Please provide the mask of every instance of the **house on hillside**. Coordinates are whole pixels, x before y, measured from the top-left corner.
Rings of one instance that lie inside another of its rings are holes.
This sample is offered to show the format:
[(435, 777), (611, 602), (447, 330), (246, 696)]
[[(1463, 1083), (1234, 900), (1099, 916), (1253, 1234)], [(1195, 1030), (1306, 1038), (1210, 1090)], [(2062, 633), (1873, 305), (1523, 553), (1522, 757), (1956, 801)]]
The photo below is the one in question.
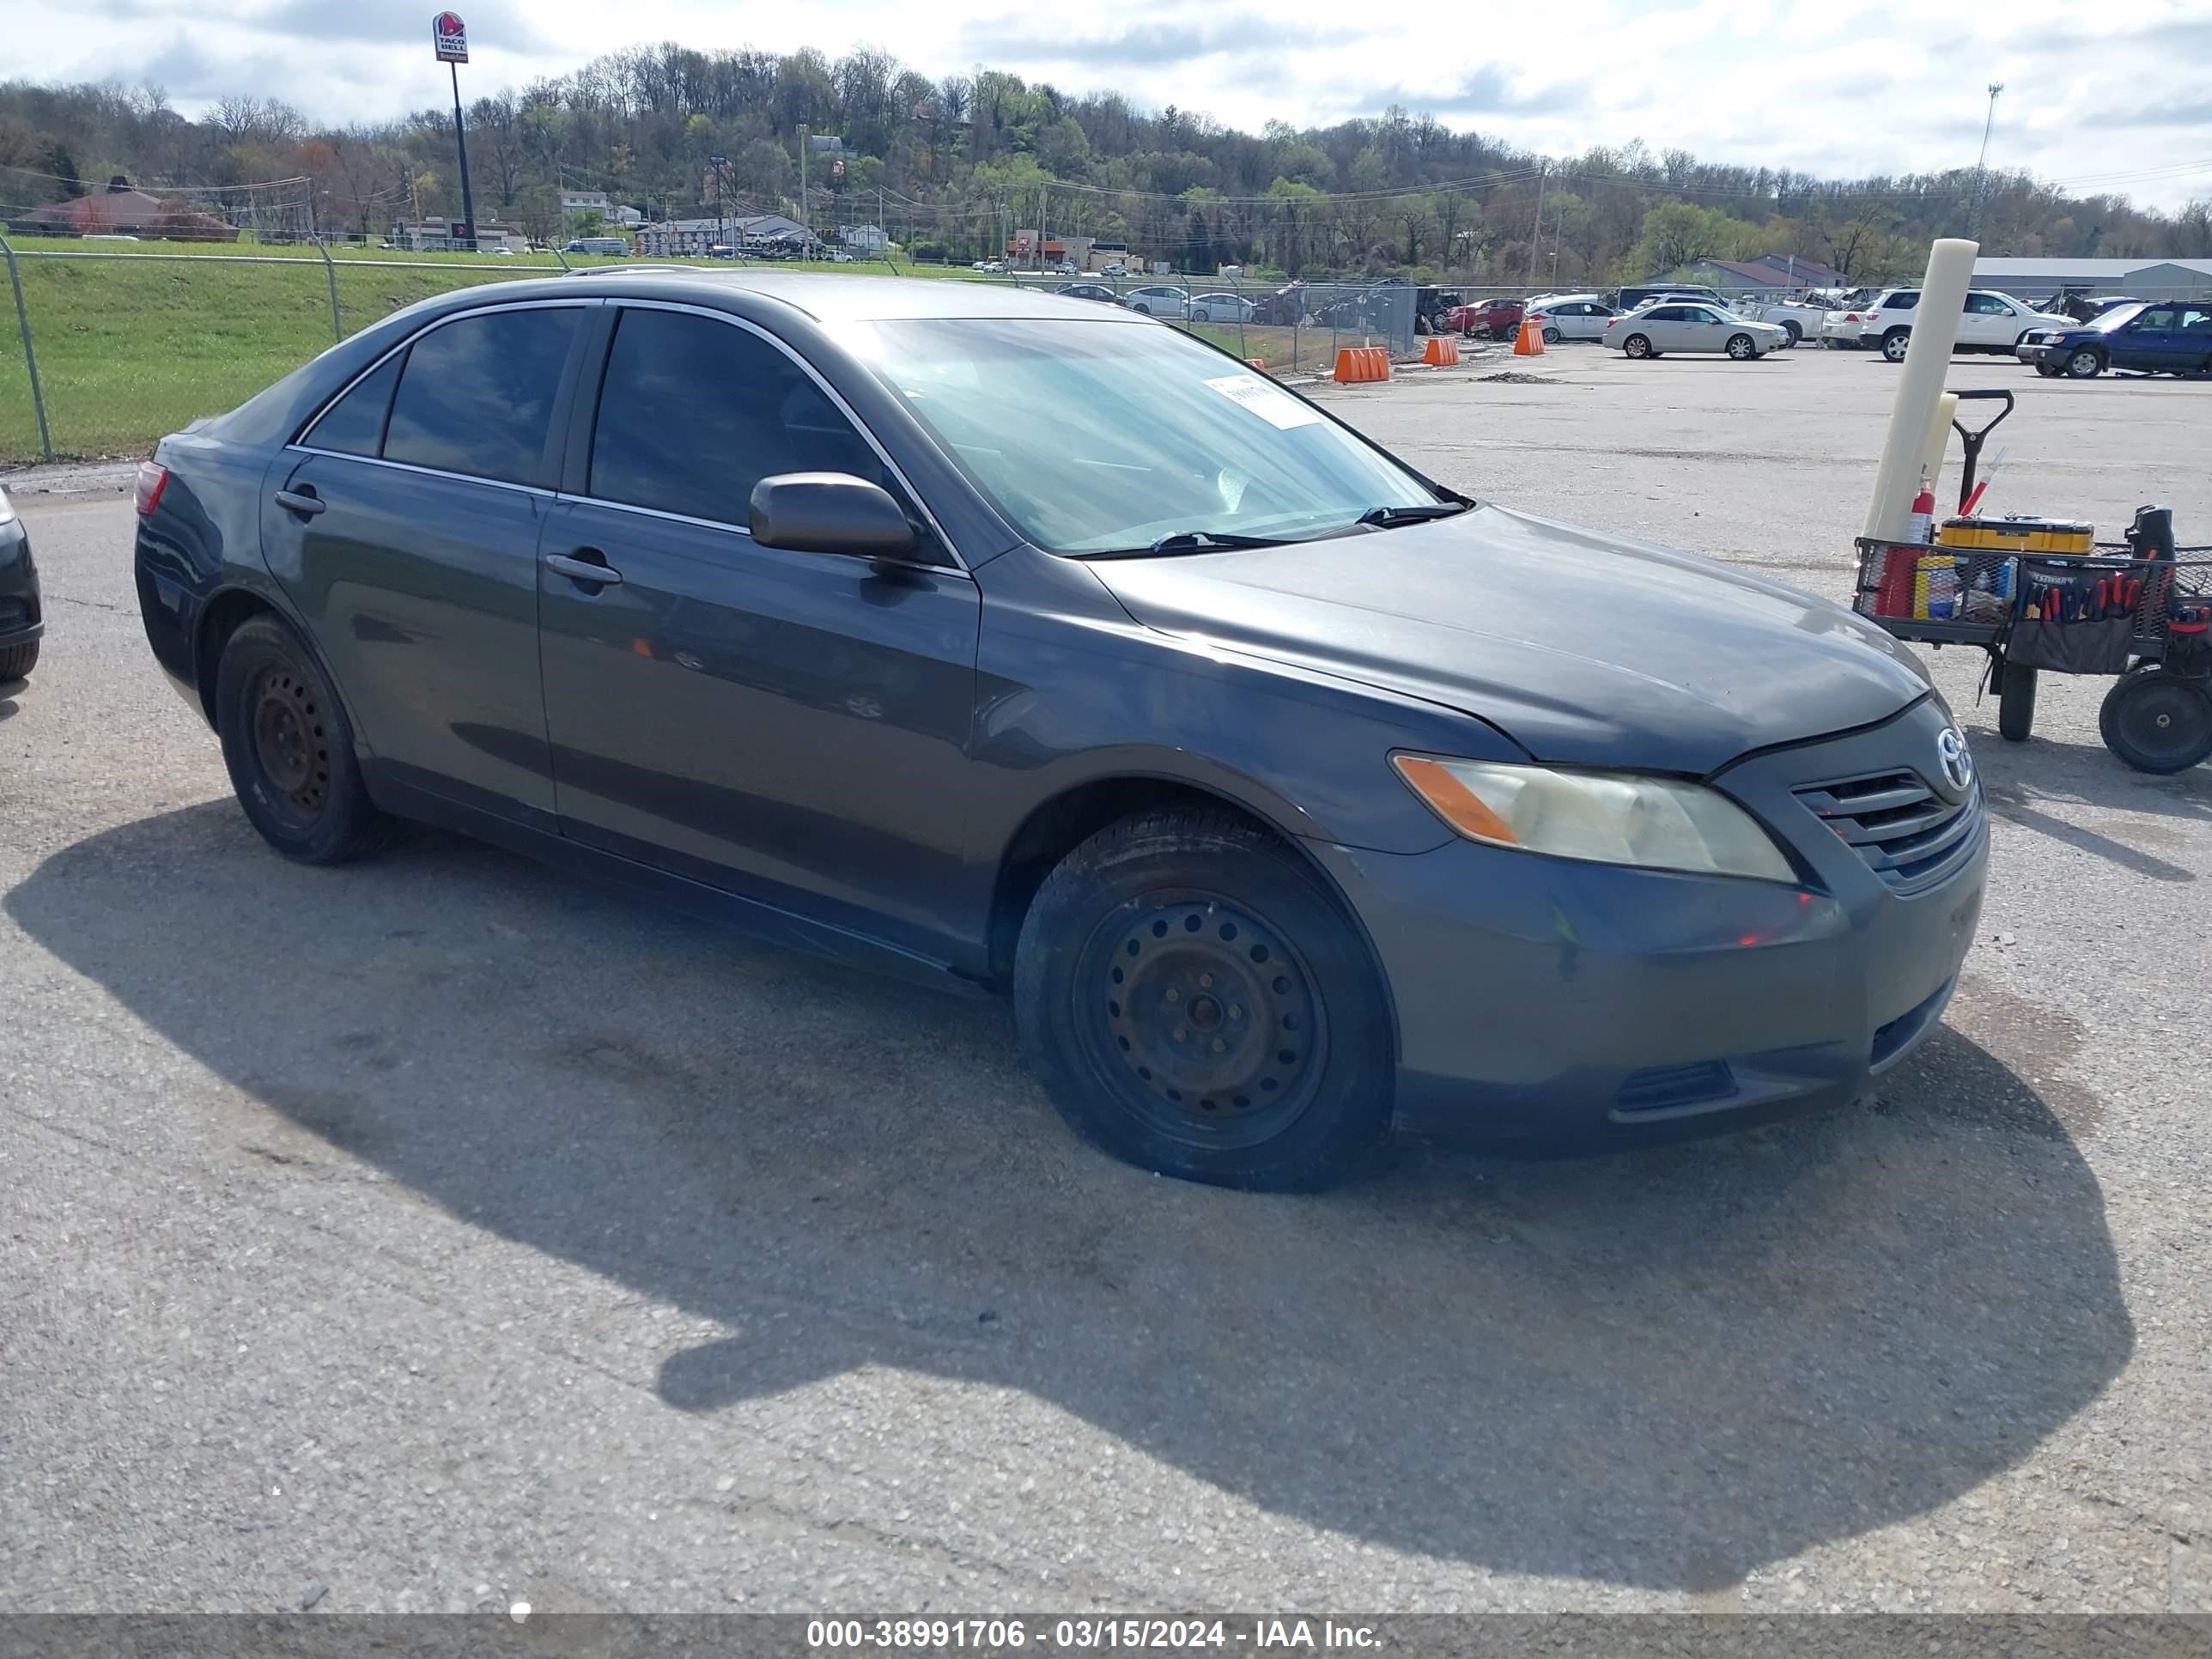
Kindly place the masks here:
[(638, 252), (646, 257), (705, 256), (717, 245), (744, 249), (799, 248), (813, 241), (809, 232), (795, 221), (780, 214), (751, 214), (677, 219), (645, 225), (638, 231)]
[(216, 216), (196, 210), (189, 202), (176, 198), (159, 198), (133, 187), (118, 173), (101, 191), (58, 201), (9, 217), (9, 229), (19, 234), (49, 236), (124, 235), (149, 239), (234, 242), (239, 231)]
[(1727, 294), (1748, 294), (1773, 298), (1810, 289), (1832, 289), (1848, 286), (1848, 277), (1824, 262), (1786, 253), (1767, 253), (1748, 261), (1707, 260), (1688, 264), (1674, 274), (1681, 280), (1698, 283)]

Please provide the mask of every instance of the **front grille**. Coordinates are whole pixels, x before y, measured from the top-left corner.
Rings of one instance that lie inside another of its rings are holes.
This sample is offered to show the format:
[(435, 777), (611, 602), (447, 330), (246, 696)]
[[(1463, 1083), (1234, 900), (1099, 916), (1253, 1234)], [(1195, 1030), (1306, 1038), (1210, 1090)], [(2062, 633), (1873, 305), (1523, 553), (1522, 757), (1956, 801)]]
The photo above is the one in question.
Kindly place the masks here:
[(1737, 1088), (1731, 1067), (1725, 1060), (1646, 1069), (1632, 1073), (1617, 1091), (1616, 1109), (1625, 1114), (1657, 1111), (1733, 1097)]
[(1982, 808), (1978, 784), (1963, 803), (1945, 799), (1911, 770), (1899, 770), (1798, 787), (1793, 793), (1834, 832), (1858, 852), (1890, 887), (1904, 892), (1938, 881), (1970, 854)]

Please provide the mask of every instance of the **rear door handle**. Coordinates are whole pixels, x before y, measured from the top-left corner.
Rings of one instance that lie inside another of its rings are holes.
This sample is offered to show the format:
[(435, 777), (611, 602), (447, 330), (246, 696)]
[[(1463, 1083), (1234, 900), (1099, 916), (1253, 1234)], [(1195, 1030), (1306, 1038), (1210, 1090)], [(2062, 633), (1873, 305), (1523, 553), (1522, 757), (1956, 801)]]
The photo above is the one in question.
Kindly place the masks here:
[(592, 558), (560, 554), (546, 555), (543, 562), (548, 568), (574, 581), (603, 586), (619, 585), (623, 580), (621, 574), (603, 562)]
[(275, 500), (281, 506), (304, 517), (311, 517), (324, 512), (328, 505), (310, 489), (302, 491), (280, 490), (275, 494)]

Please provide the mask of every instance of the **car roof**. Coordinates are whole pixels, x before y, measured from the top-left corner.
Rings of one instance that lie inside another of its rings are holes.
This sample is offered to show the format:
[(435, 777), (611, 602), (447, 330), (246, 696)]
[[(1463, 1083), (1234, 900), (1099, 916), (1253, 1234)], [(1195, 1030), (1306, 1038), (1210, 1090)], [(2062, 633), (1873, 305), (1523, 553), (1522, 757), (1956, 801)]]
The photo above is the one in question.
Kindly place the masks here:
[[(692, 298), (711, 305), (740, 293), (776, 301), (820, 322), (941, 319), (1075, 318), (1089, 322), (1114, 321), (1090, 304), (1012, 285), (943, 279), (663, 265), (591, 270), (556, 280), (562, 293), (648, 295), (663, 299)], [(1132, 317), (1127, 321), (1140, 326), (1145, 319)]]

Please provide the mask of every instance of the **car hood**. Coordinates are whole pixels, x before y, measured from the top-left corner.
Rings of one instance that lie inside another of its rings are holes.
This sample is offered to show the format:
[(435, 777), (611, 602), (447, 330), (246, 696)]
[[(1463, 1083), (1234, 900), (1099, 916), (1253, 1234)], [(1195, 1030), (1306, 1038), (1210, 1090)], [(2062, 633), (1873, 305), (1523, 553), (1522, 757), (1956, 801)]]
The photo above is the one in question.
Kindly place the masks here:
[(1483, 719), (1540, 761), (1705, 775), (1748, 750), (1882, 720), (1927, 693), (1929, 683), (1919, 663), (1879, 628), (1828, 602), (1714, 562), (1484, 506), (1444, 520), (1281, 547), (1088, 563), (1135, 620), (1150, 628), (1407, 694)]

